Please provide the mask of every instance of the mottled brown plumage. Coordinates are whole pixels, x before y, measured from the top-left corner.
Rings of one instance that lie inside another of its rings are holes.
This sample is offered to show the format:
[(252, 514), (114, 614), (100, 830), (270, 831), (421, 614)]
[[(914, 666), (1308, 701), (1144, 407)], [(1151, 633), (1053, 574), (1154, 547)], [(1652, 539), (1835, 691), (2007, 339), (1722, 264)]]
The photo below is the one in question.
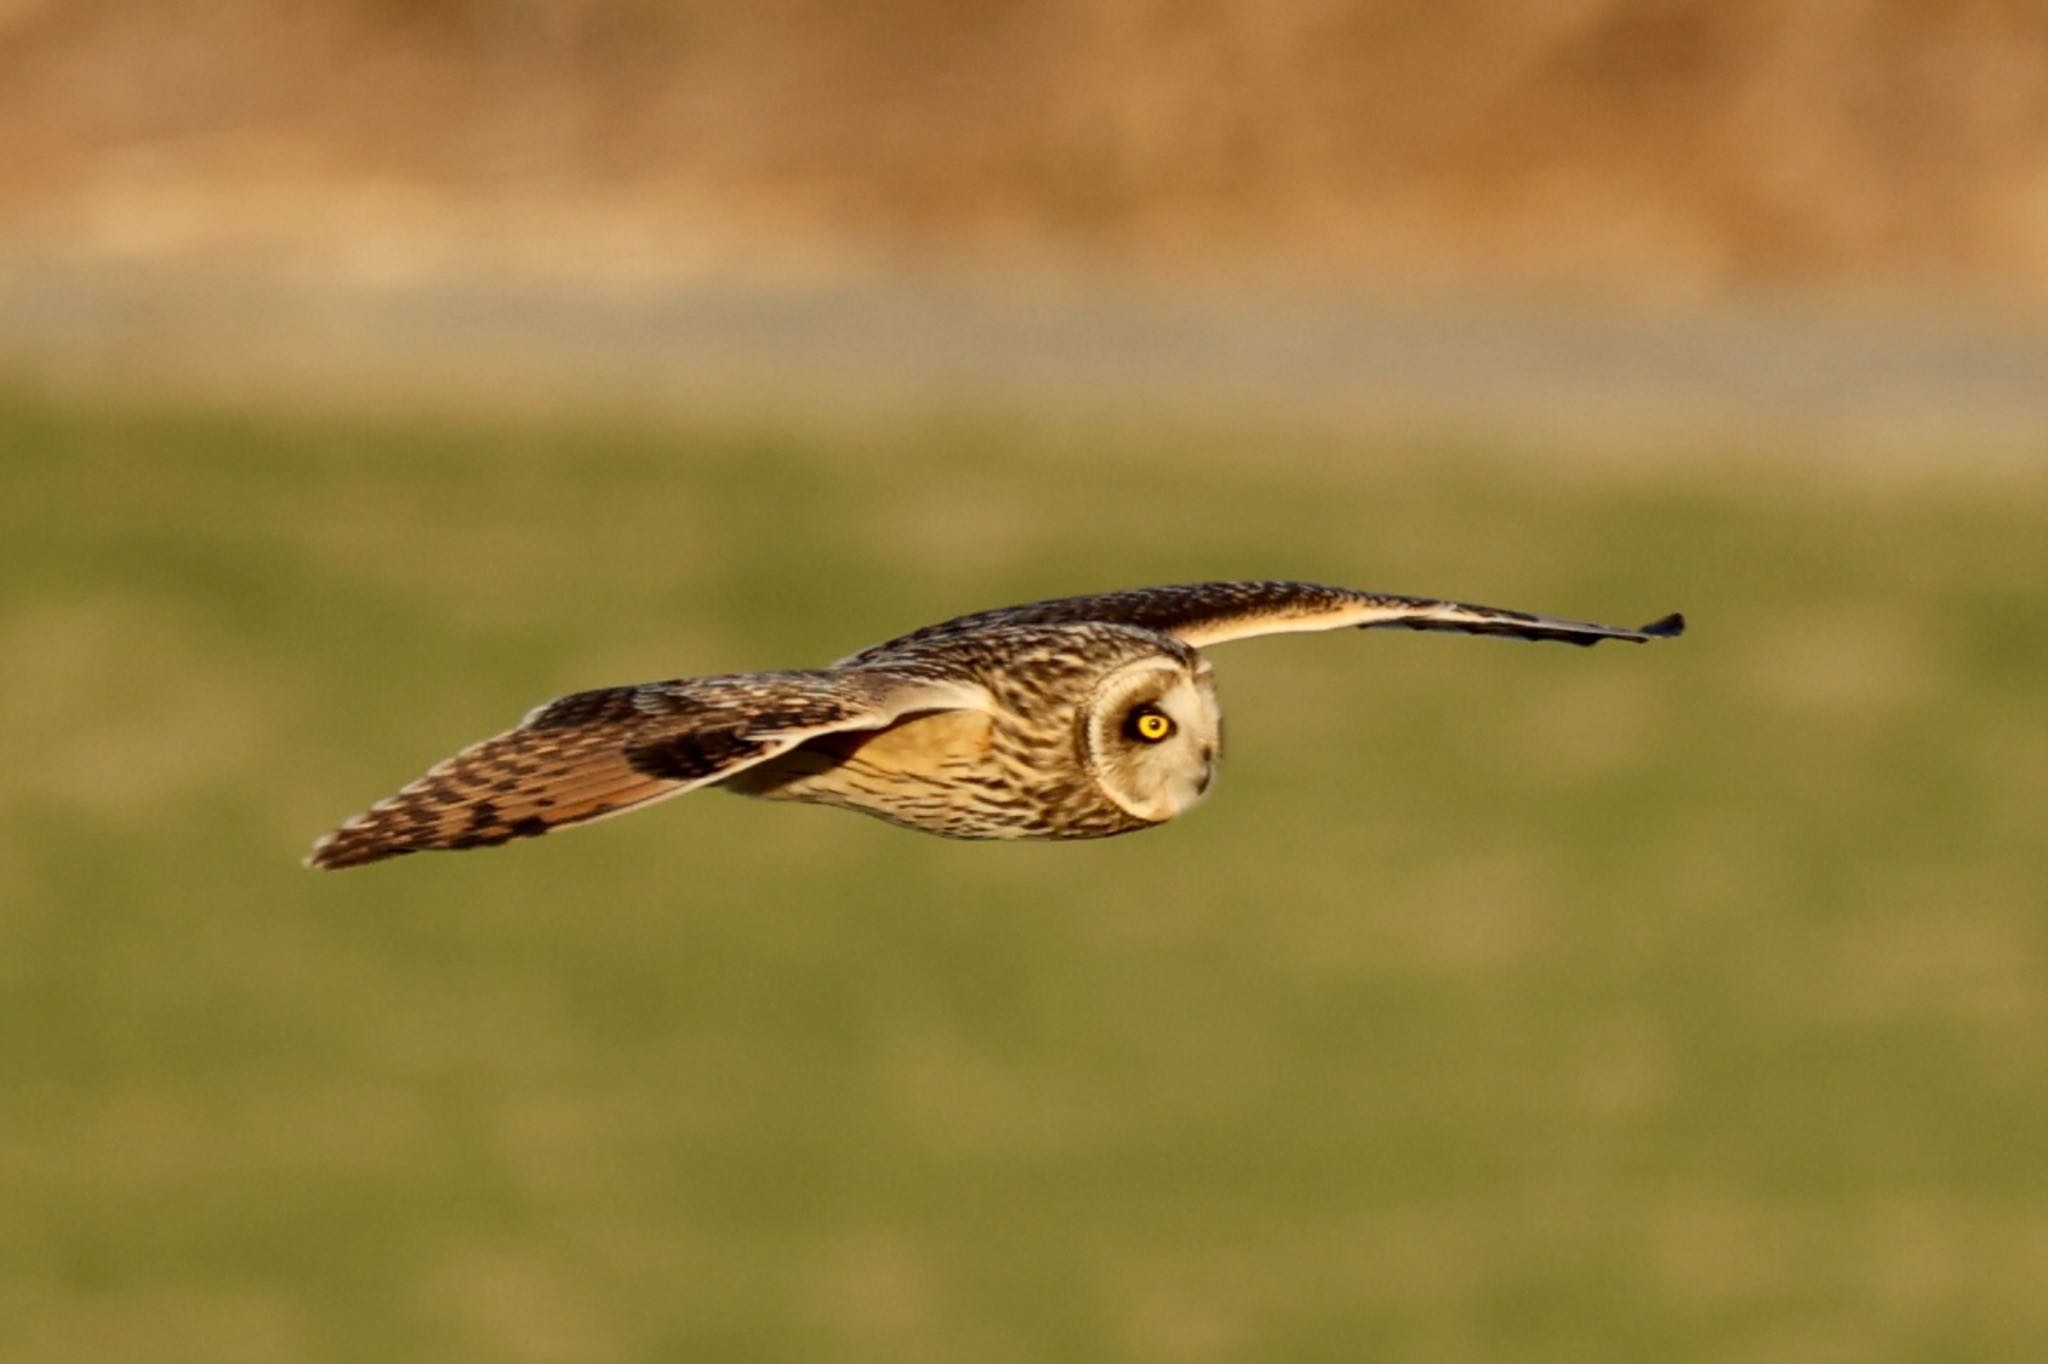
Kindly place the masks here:
[(1685, 624), (1676, 614), (1633, 630), (1430, 599), (1388, 596), (1302, 583), (1194, 583), (1053, 600), (958, 617), (870, 647), (828, 668), (673, 680), (571, 694), (534, 710), (515, 728), (467, 748), (319, 841), (307, 863), (340, 869), (421, 850), (487, 846), (599, 819), (713, 783), (755, 797), (838, 805), (918, 830), (962, 838), (1047, 839), (1103, 837), (1149, 827), (1185, 811), (1208, 791), (1221, 752), (1221, 721), (1209, 665), (1196, 646), (1262, 634), (1352, 627), (1445, 630), (1582, 644), (1675, 637)]

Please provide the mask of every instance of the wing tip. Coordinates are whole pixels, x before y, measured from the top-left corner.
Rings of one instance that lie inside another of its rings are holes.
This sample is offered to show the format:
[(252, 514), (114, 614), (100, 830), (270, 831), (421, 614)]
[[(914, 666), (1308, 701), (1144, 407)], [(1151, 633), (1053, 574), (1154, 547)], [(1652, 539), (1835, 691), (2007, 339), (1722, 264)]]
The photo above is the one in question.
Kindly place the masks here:
[(403, 855), (418, 850), (411, 847), (403, 847), (379, 840), (351, 840), (343, 836), (353, 830), (345, 827), (318, 839), (300, 862), (306, 869), (325, 872), (339, 871)]
[(329, 834), (318, 839), (301, 859), (301, 865), (308, 870), (337, 870), (341, 865), (334, 854), (335, 835)]
[(1648, 639), (1675, 638), (1683, 635), (1687, 624), (1684, 614), (1677, 612), (1673, 612), (1655, 621), (1640, 627), (1637, 633)]

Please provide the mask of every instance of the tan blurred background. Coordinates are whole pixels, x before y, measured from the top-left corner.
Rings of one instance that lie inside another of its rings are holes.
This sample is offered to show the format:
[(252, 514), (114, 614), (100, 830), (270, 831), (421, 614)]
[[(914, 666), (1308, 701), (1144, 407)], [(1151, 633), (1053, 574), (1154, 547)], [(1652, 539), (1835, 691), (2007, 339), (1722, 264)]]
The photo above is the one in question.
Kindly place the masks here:
[(316, 0), (312, 3), (9, 0), (0, 10), (0, 353), (17, 370), (225, 384), (704, 396), (813, 394), (827, 403), (950, 396), (1213, 405), (1364, 422), (1723, 442), (1802, 423), (1839, 444), (2032, 447), (2048, 416), (2048, 10), (2023, 1), (1392, 3), (713, 4), (618, 0)]

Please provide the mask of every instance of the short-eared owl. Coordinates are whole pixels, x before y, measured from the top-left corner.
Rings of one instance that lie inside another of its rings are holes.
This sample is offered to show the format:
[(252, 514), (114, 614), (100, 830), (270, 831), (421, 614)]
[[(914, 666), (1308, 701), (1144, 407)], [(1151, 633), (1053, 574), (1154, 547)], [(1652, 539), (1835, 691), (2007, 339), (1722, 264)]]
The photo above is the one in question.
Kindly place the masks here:
[(1063, 839), (1111, 836), (1161, 824), (1193, 806), (1211, 786), (1223, 744), (1221, 714), (1203, 646), (1256, 635), (1354, 627), (1441, 630), (1588, 645), (1612, 638), (1639, 642), (1679, 635), (1685, 623), (1676, 613), (1632, 630), (1467, 604), (1288, 582), (1218, 582), (1130, 590), (1009, 607), (953, 619), (862, 650), (827, 668), (679, 679), (573, 693), (535, 709), (515, 728), (459, 752), (316, 843), (308, 865), (338, 869), (423, 850), (489, 846), (603, 818), (716, 783), (750, 796), (838, 805), (929, 833), (975, 839)]

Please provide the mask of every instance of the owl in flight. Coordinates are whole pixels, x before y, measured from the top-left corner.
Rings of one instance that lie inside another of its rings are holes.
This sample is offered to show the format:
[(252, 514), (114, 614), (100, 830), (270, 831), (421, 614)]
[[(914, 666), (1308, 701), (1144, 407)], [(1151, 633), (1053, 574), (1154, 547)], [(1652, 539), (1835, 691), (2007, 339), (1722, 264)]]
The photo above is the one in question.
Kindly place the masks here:
[(1680, 614), (1630, 630), (1475, 605), (1290, 582), (1214, 582), (1110, 592), (996, 609), (927, 626), (817, 669), (757, 672), (653, 682), (573, 693), (538, 707), (513, 729), (471, 745), (318, 841), (306, 863), (335, 870), (423, 850), (480, 848), (604, 818), (714, 784), (748, 796), (842, 806), (917, 830), (964, 839), (1077, 839), (1129, 833), (1169, 821), (1199, 801), (1213, 782), (1222, 748), (1222, 718), (1204, 646), (1257, 635), (1353, 628), (1436, 630), (1591, 645), (1609, 639), (1643, 642), (1682, 634)]

